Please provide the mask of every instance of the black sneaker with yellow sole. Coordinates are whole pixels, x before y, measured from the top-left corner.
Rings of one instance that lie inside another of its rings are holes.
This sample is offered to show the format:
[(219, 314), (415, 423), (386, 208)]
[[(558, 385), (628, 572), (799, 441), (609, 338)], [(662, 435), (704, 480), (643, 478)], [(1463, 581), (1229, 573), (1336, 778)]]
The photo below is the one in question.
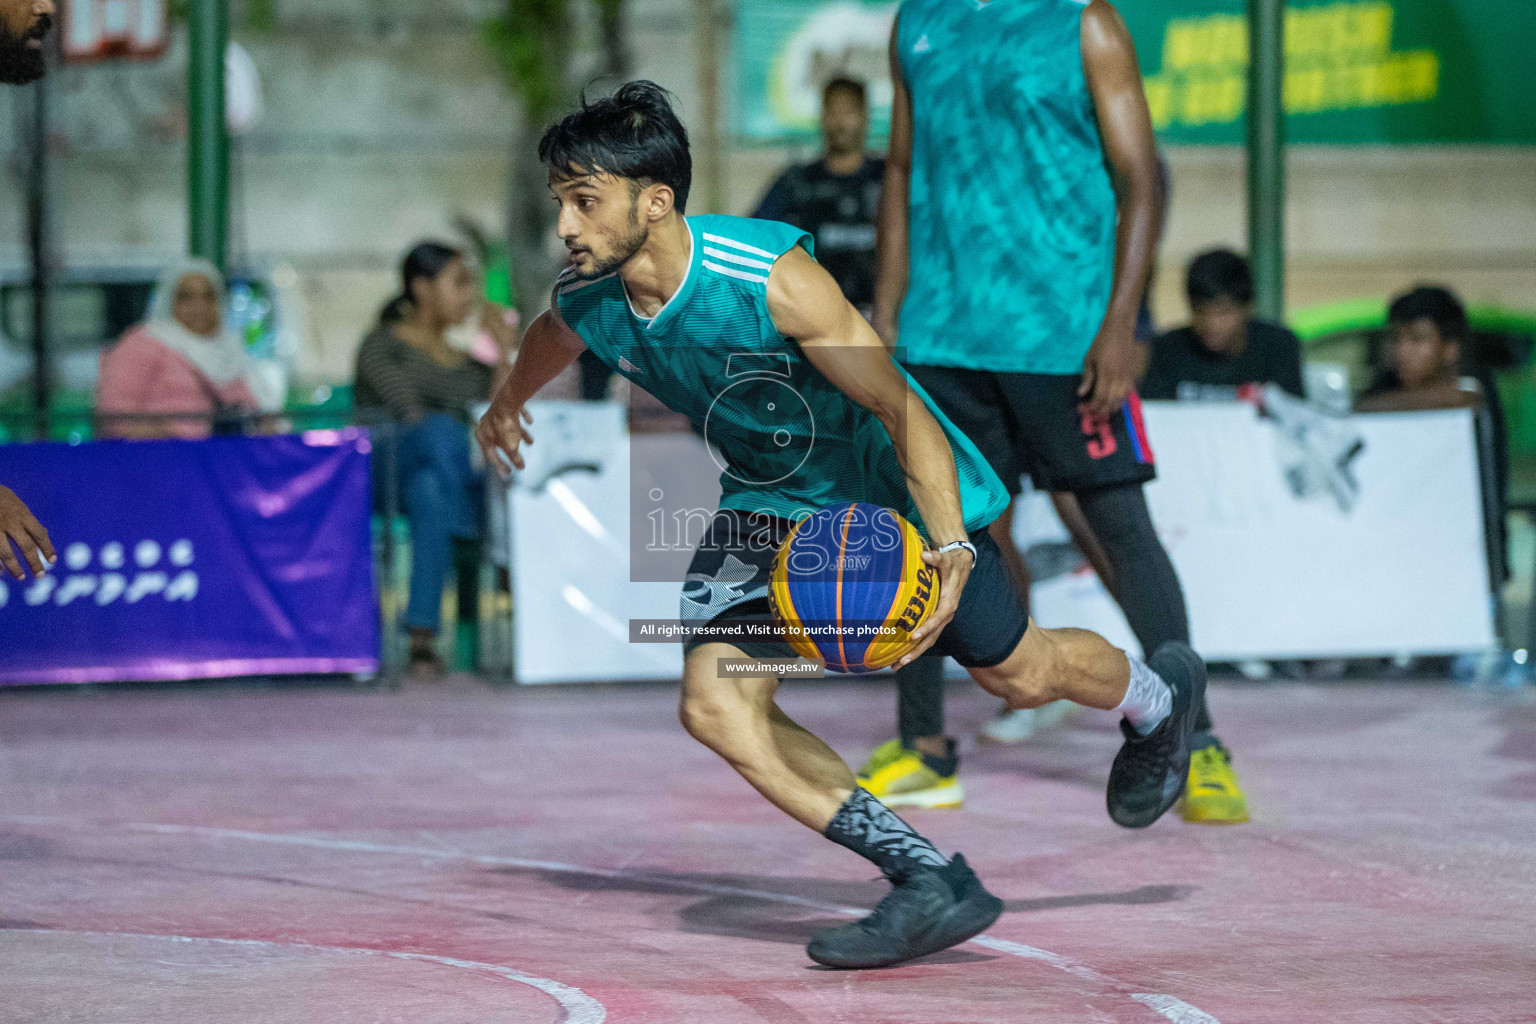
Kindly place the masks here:
[(806, 948), (810, 958), (825, 966), (848, 969), (887, 967), (947, 949), (979, 934), (995, 922), (1003, 910), (1003, 902), (985, 890), (962, 856), (957, 853), (944, 868), (921, 867), (899, 881), (871, 915), (855, 922), (818, 931)]
[(1146, 663), (1172, 690), (1172, 711), (1156, 730), (1143, 737), (1125, 720), (1120, 723), (1125, 740), (1113, 763), (1106, 795), (1109, 816), (1118, 824), (1131, 829), (1150, 826), (1179, 800), (1188, 779), (1195, 719), (1204, 696), (1206, 681), (1206, 665), (1188, 645), (1171, 641), (1162, 646)]

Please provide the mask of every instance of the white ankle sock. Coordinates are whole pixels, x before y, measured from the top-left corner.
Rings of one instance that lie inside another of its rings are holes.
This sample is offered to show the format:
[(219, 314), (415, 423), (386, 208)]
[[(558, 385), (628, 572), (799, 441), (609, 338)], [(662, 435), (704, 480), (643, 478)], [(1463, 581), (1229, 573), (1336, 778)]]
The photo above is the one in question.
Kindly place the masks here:
[(1145, 736), (1156, 730), (1172, 711), (1172, 691), (1168, 684), (1140, 659), (1127, 655), (1130, 667), (1130, 683), (1125, 698), (1115, 710), (1122, 713), (1139, 735)]

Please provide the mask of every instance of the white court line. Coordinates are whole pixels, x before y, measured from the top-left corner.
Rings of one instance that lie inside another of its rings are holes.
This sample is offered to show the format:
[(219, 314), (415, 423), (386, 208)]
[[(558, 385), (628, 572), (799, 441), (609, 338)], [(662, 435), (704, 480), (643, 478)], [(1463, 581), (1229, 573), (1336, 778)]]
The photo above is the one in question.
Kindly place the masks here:
[(606, 1019), (606, 1009), (600, 1002), (578, 989), (553, 980), (535, 977), (504, 966), (419, 953), (402, 952), (365, 948), (323, 946), (305, 943), (211, 937), (83, 931), (40, 929), (7, 929), (5, 933), (60, 934), (104, 938), (155, 940), (183, 943), (204, 943), (252, 948), (283, 949), (363, 955), (432, 963), (488, 973), (535, 988), (554, 998), (563, 1011), (560, 1024), (602, 1024)]
[(1132, 999), (1153, 1009), (1175, 1024), (1219, 1024), (1216, 1018), (1171, 996), (1155, 994), (1131, 994)]
[[(135, 831), (177, 835), (192, 835), (317, 848), (398, 855), (562, 872), (601, 878), (642, 880), (707, 894), (740, 896), (855, 917), (864, 917), (868, 909), (840, 906), (791, 895), (684, 880), (638, 872), (600, 869), (558, 862), (472, 854), (428, 848), (404, 847), (363, 842), (201, 827), (143, 823), (132, 823), (122, 826)], [(1036, 960), (1077, 977), (1117, 989), (1176, 1024), (1221, 1024), (1217, 1018), (1169, 995), (1131, 993), (1125, 984), (1059, 954), (984, 934), (970, 940), (972, 944), (1017, 957)]]

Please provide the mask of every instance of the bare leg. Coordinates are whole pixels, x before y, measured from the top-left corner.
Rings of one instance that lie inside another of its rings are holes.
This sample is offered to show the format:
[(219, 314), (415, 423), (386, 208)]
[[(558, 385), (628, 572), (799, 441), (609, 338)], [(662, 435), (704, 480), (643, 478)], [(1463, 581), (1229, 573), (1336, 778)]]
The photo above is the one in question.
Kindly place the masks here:
[(1130, 681), (1130, 665), (1127, 655), (1097, 634), (1082, 629), (1041, 629), (1032, 620), (1026, 633), (1010, 656), (997, 666), (969, 669), (974, 680), (985, 690), (1004, 699), (1011, 708), (1037, 708), (1060, 698), (1083, 705), (1108, 710), (1118, 708), (1125, 699)]
[(780, 680), (773, 677), (720, 677), (716, 662), (721, 657), (740, 658), (746, 655), (729, 644), (704, 644), (689, 653), (684, 670), (680, 717), (689, 734), (713, 750), (777, 808), (821, 834), (857, 785), (851, 769), (826, 744), (791, 720), (775, 703), (774, 696)]

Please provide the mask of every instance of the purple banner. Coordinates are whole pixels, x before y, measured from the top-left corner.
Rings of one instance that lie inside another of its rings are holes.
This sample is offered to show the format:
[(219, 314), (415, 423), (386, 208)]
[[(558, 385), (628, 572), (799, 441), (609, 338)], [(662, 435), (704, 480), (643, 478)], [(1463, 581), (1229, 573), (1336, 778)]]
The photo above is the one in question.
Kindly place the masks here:
[(381, 640), (371, 554), (368, 435), (348, 429), (291, 436), (214, 438), (209, 440), (0, 445), (0, 481), (17, 492), (49, 530), (60, 561), (45, 578), (20, 582), (0, 576), (0, 684), (182, 679), (275, 674), (377, 672)]

